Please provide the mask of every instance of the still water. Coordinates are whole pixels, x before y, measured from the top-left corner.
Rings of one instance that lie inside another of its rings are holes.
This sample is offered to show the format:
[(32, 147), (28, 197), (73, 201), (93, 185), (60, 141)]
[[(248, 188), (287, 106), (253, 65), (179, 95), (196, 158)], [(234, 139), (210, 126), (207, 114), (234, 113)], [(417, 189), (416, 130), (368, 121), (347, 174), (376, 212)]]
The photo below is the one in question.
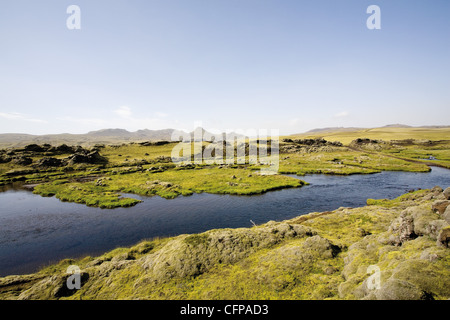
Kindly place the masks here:
[(412, 189), (431, 188), (438, 185), (444, 188), (450, 186), (450, 170), (434, 167), (430, 173), (384, 172), (378, 174), (342, 176), (310, 175), (301, 178), (311, 184), (301, 188), (272, 191), (261, 195), (243, 196), (200, 194), (168, 200), (158, 197), (144, 197), (129, 195), (144, 201), (132, 208), (102, 209), (88, 207), (80, 204), (61, 202), (55, 198), (45, 198), (22, 189), (7, 189), (0, 193), (0, 276), (35, 272), (39, 267), (70, 257), (74, 258), (90, 255), (98, 255), (117, 247), (133, 245), (144, 239), (202, 232), (210, 229), (232, 227), (252, 227), (251, 220), (257, 224), (273, 220), (280, 221), (311, 212), (332, 210), (342, 207), (353, 207), (364, 206), (367, 198), (394, 198)]

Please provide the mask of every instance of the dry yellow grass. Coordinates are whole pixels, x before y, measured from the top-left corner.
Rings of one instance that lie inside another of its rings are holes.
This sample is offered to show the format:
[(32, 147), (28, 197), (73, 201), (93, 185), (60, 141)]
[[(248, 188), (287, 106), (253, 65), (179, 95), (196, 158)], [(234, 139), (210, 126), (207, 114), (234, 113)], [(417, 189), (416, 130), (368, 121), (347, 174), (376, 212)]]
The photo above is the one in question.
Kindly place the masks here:
[(339, 141), (344, 144), (348, 144), (353, 140), (360, 138), (379, 139), (387, 141), (392, 140), (413, 139), (422, 140), (420, 139), (435, 140), (450, 140), (450, 127), (442, 128), (402, 128), (391, 127), (387, 128), (381, 128), (363, 129), (348, 131), (341, 131), (337, 130), (324, 132), (297, 134), (288, 137), (291, 138), (299, 138), (303, 139), (308, 138), (314, 138), (321, 137), (329, 141)]

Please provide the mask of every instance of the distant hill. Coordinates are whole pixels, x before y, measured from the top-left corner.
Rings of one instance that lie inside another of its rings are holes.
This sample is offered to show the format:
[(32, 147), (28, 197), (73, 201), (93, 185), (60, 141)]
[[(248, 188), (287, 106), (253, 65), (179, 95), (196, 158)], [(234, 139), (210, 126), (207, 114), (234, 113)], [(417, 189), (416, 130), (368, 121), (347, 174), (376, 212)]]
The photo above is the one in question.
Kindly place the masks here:
[[(174, 132), (178, 132), (180, 136), (186, 135), (191, 137), (191, 139), (202, 135), (207, 139), (212, 136), (216, 136), (202, 128), (197, 128), (191, 132), (184, 132), (179, 130), (173, 129), (152, 130), (144, 129), (133, 132), (118, 128), (110, 128), (95, 131), (91, 131), (85, 134), (73, 134), (65, 133), (59, 134), (37, 135), (14, 133), (10, 133), (0, 134), (0, 148), (15, 147), (22, 147), (28, 144), (41, 144), (48, 143), (54, 145), (65, 144), (72, 145), (91, 146), (95, 144), (113, 144), (134, 142), (155, 141), (170, 141)], [(450, 126), (426, 126), (416, 127), (400, 124), (391, 124), (383, 127), (375, 128), (339, 127), (317, 128), (304, 133), (289, 135), (289, 137), (309, 138), (312, 137), (322, 137), (328, 140), (333, 141), (348, 142), (356, 138), (393, 139), (404, 139), (408, 138), (419, 139), (447, 139), (450, 135)], [(230, 140), (233, 137), (242, 138), (245, 136), (235, 133), (221, 133), (218, 138)]]
[[(104, 129), (95, 131), (91, 131), (85, 134), (70, 134), (66, 133), (60, 134), (38, 135), (22, 134), (9, 133), (5, 134), (0, 134), (0, 148), (15, 147), (22, 147), (29, 144), (42, 144), (46, 143), (54, 145), (64, 144), (73, 145), (90, 146), (96, 144), (111, 144), (135, 142), (154, 141), (171, 141), (173, 132), (178, 132), (180, 136), (185, 135), (190, 135), (193, 140), (195, 131), (195, 138), (203, 135), (207, 138), (213, 135), (202, 128), (197, 128), (193, 131), (189, 133), (174, 129), (170, 129), (154, 130), (144, 129), (131, 132), (124, 129), (115, 128), (113, 129)], [(241, 135), (221, 133), (222, 138), (228, 137), (233, 135), (244, 137)]]
[(379, 139), (387, 141), (392, 140), (412, 139), (425, 140), (450, 140), (450, 126), (425, 126), (415, 127), (399, 124), (393, 124), (377, 128), (346, 128), (342, 127), (332, 128), (324, 128), (314, 129), (304, 133), (290, 135), (285, 137), (302, 139), (309, 138), (322, 138), (329, 141), (338, 141), (345, 144), (349, 143), (355, 139), (360, 138)]
[(105, 144), (124, 143), (133, 141), (137, 142), (146, 141), (150, 141), (171, 140), (171, 136), (175, 129), (151, 130), (146, 129), (134, 132), (130, 132), (124, 129), (102, 129), (104, 130), (93, 131), (83, 134), (70, 134), (66, 133), (60, 134), (38, 135), (20, 134), (0, 134), (0, 147), (18, 147), (33, 143), (40, 144), (48, 143), (51, 144), (57, 144), (82, 145), (84, 146), (96, 144)]
[[(328, 132), (343, 132), (350, 131), (367, 130), (385, 128), (414, 128), (418, 129), (423, 128), (450, 128), (450, 125), (446, 125), (438, 126), (440, 125), (425, 126), (421, 126), (415, 127), (403, 124), (390, 124), (378, 128), (374, 128), (352, 127), (336, 127), (316, 128), (301, 134), (315, 133)], [(299, 133), (295, 134), (291, 134), (294, 135), (298, 135)]]
[(331, 132), (336, 132), (349, 131), (362, 130), (366, 128), (350, 127), (328, 127), (326, 128), (318, 128), (307, 131), (306, 133), (314, 133)]
[(385, 128), (410, 128), (413, 127), (408, 125), (402, 124), (390, 124), (382, 127)]

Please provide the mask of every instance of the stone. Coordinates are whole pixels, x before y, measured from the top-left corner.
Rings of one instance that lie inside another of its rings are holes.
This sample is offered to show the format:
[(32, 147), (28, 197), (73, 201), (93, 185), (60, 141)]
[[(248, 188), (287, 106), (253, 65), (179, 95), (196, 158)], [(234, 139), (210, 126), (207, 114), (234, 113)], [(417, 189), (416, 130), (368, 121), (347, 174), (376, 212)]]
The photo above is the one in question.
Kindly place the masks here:
[(406, 281), (395, 279), (390, 279), (375, 293), (377, 300), (418, 300), (422, 299), (423, 294), (421, 290), (420, 290), (415, 286), (411, 283)]
[(432, 206), (432, 210), (442, 215), (446, 210), (446, 208), (450, 205), (450, 201), (448, 200), (440, 200), (433, 202)]
[(450, 224), (450, 206), (448, 206), (445, 211), (443, 215), (442, 216), (445, 221)]
[(394, 233), (389, 239), (392, 244), (398, 246), (409, 240), (415, 239), (418, 236), (414, 232), (414, 221), (412, 216), (408, 215), (408, 211), (404, 210), (399, 218), (395, 219), (391, 224), (388, 230)]
[(6, 155), (0, 155), (0, 163), (7, 163), (11, 161), (13, 159), (10, 156)]
[(443, 192), (443, 194), (446, 200), (450, 200), (450, 187), (447, 187)]
[(304, 250), (311, 251), (313, 252), (323, 259), (327, 259), (335, 257), (340, 251), (339, 247), (334, 245), (328, 240), (319, 236), (320, 235), (316, 235), (311, 237), (306, 240), (302, 246)]
[(18, 156), (20, 157), (14, 157), (13, 160), (14, 163), (20, 165), (27, 166), (25, 165), (30, 165), (33, 161), (30, 157), (22, 156)]
[(438, 237), (437, 242), (438, 245), (446, 248), (450, 248), (450, 226), (448, 226), (446, 227), (441, 229), (441, 230)]
[(63, 161), (60, 159), (55, 158), (51, 157), (45, 157), (41, 159), (40, 159), (36, 162), (36, 166), (41, 167), (58, 167), (63, 165)]

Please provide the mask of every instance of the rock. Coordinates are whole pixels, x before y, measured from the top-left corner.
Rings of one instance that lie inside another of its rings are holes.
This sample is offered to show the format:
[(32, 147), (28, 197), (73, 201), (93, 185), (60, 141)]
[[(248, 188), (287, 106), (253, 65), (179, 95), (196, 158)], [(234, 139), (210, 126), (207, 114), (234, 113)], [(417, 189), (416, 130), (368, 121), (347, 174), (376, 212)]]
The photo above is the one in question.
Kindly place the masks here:
[(172, 183), (168, 182), (163, 182), (165, 181), (159, 183), (159, 185), (160, 185), (164, 188), (168, 188), (172, 187)]
[(48, 151), (53, 153), (56, 154), (70, 154), (76, 152), (77, 148), (69, 146), (65, 145), (67, 144), (62, 144), (62, 145), (48, 149)]
[(154, 159), (158, 162), (162, 162), (167, 163), (172, 162), (172, 158), (171, 157), (163, 156), (159, 156)]
[[(76, 293), (78, 289), (69, 289), (67, 286), (67, 279), (72, 275), (70, 274), (65, 274), (65, 275), (58, 277), (53, 281), (52, 286), (55, 286), (54, 291), (53, 289), (52, 294), (55, 298), (68, 297)], [(85, 272), (81, 272), (80, 274), (81, 286), (82, 286), (88, 281), (89, 277), (89, 273)]]
[(401, 245), (403, 242), (414, 239), (418, 236), (414, 232), (414, 221), (412, 216), (408, 215), (409, 212), (405, 209), (401, 214), (399, 218), (395, 219), (391, 224), (388, 230), (394, 233), (389, 239), (390, 243), (397, 246)]
[(43, 279), (43, 276), (38, 274), (31, 274), (29, 275), (14, 275), (5, 277), (0, 279), (0, 292), (11, 291), (12, 293), (12, 297), (17, 298), (21, 291), (29, 290), (34, 284)]
[(66, 160), (67, 160), (69, 165), (80, 164), (78, 163), (98, 164), (102, 164), (107, 163), (108, 160), (105, 157), (101, 156), (97, 150), (87, 153), (76, 153), (72, 155), (65, 159)]
[[(76, 293), (77, 289), (69, 289), (67, 286), (67, 279), (72, 275), (67, 273), (68, 274), (59, 274), (47, 277), (36, 283), (29, 289), (24, 291), (18, 296), (18, 300), (45, 300), (64, 297), (68, 297)], [(89, 280), (89, 273), (82, 271), (80, 273), (81, 287)]]
[(450, 224), (450, 206), (448, 206), (445, 211), (443, 215), (442, 216), (445, 221)]
[(196, 166), (194, 164), (188, 163), (186, 164), (181, 164), (177, 165), (177, 168), (186, 169), (195, 169)]
[(436, 186), (432, 188), (431, 191), (433, 193), (437, 193), (435, 194), (439, 193), (442, 193), (443, 191), (443, 190), (440, 186)]
[(108, 177), (103, 177), (101, 178), (100, 178), (95, 181), (95, 185), (98, 186), (107, 186), (106, 180), (107, 181), (112, 179)]
[[(228, 264), (236, 262), (248, 256), (252, 253), (262, 248), (270, 247), (280, 242), (284, 239), (291, 239), (304, 237), (312, 234), (311, 230), (301, 225), (293, 225), (285, 223), (280, 223), (248, 229), (226, 229), (212, 230), (201, 234), (187, 235), (182, 235), (172, 239), (167, 242), (164, 247), (153, 253), (148, 254), (144, 259), (142, 267), (146, 270), (147, 276), (141, 279), (137, 282), (136, 286), (145, 285), (145, 281), (160, 282), (165, 282), (175, 277), (195, 277), (205, 272), (213, 267), (218, 263)], [(324, 250), (329, 250), (329, 243), (324, 243)]]
[(438, 245), (446, 248), (450, 248), (450, 226), (448, 226), (443, 228), (442, 228), (440, 232), (438, 237), (437, 242)]
[(428, 261), (433, 262), (439, 259), (439, 255), (433, 252), (432, 253), (429, 249), (425, 249), (421, 254), (419, 259), (423, 260), (427, 260)]
[(428, 225), (426, 234), (432, 238), (433, 239), (438, 239), (438, 237), (442, 229), (446, 227), (449, 224), (444, 220), (432, 220)]
[(136, 258), (128, 252), (126, 252), (113, 257), (111, 260), (111, 262), (116, 262), (129, 260), (133, 260)]
[(26, 165), (30, 165), (33, 161), (30, 157), (23, 156), (13, 157), (13, 162), (16, 164), (26, 166)]
[(380, 289), (375, 293), (377, 300), (418, 300), (422, 299), (423, 295), (422, 291), (412, 284), (406, 281), (394, 279), (390, 279), (385, 283), (384, 283)]
[(371, 234), (370, 232), (365, 230), (366, 229), (361, 228), (357, 228), (357, 230), (358, 234), (362, 237), (364, 237)]
[(428, 235), (435, 239), (436, 239), (440, 229), (442, 227), (441, 223), (444, 220), (438, 220), (441, 218), (438, 214), (431, 211), (428, 206), (415, 206), (406, 209), (405, 212), (409, 213), (413, 219), (414, 233), (418, 236)]
[(41, 159), (40, 159), (36, 162), (36, 166), (41, 167), (58, 167), (63, 165), (63, 161), (60, 159), (55, 158), (51, 157), (45, 157)]
[(450, 200), (450, 187), (447, 187), (443, 192), (444, 196), (446, 200)]
[(23, 150), (26, 151), (39, 152), (43, 152), (47, 150), (47, 149), (44, 148), (36, 144), (32, 144), (25, 146)]
[(103, 259), (94, 259), (94, 260), (86, 264), (86, 268), (89, 268), (101, 265), (104, 261)]
[(433, 202), (432, 206), (432, 210), (435, 212), (440, 213), (438, 214), (443, 215), (446, 210), (446, 208), (450, 205), (450, 201), (448, 200), (439, 200), (434, 202)]
[(0, 155), (0, 163), (7, 163), (11, 161), (13, 159), (10, 156), (6, 155)]
[(339, 247), (334, 245), (328, 240), (317, 235), (307, 239), (302, 246), (304, 250), (314, 252), (315, 255), (319, 255), (320, 258), (325, 259), (333, 258), (341, 251)]

